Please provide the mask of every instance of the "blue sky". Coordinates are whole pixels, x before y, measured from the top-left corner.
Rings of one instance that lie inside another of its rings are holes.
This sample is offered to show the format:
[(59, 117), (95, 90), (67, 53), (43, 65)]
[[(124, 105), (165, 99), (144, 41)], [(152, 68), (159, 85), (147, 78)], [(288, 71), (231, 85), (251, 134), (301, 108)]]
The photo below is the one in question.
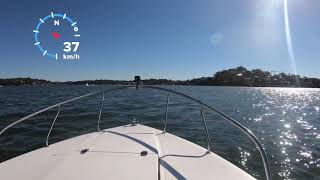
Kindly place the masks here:
[[(62, 1), (26, 0), (2, 0), (0, 10), (1, 19), (0, 38), (0, 78), (17, 77), (29, 77), (63, 81), (68, 80), (101, 79), (131, 79), (138, 74), (145, 78), (156, 78), (187, 79), (205, 76), (211, 76), (217, 71), (242, 65), (250, 69), (259, 68), (266, 70), (293, 73), (294, 69), (288, 52), (284, 16), (283, 0), (163, 0), (159, 1), (151, 0), (116, 0), (84, 1), (66, 0)], [(320, 48), (319, 44), (320, 36), (320, 10), (320, 1), (314, 0), (288, 0), (288, 13), (296, 70), (298, 74), (314, 77), (320, 77)], [(39, 19), (51, 13), (51, 11), (58, 13), (66, 13), (77, 22), (81, 33), (79, 52), (81, 57), (79, 61), (52, 60), (42, 56), (34, 44), (33, 30)]]

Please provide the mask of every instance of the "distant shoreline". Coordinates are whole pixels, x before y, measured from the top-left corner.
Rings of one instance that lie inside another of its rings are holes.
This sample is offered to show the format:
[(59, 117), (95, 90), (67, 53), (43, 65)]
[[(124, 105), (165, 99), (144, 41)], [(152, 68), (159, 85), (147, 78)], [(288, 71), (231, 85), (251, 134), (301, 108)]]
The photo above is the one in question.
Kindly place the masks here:
[[(236, 88), (296, 88), (300, 89), (298, 88), (304, 89), (302, 88), (313, 89), (320, 89), (320, 86), (319, 88), (315, 87), (298, 87), (286, 86), (288, 87), (280, 86), (247, 86), (229, 85), (205, 85), (187, 84), (152, 84), (153, 85), (157, 86), (187, 86), (206, 87), (217, 87)], [(36, 87), (61, 86), (63, 85), (68, 86), (86, 86), (86, 84), (75, 84), (57, 83), (51, 83), (47, 84), (33, 84), (15, 85), (5, 85), (7, 86), (0, 85), (0, 88), (11, 87)], [(92, 84), (88, 86), (90, 87), (93, 86), (109, 85), (114, 86), (120, 86), (131, 85), (133, 84)], [(145, 84), (143, 85), (147, 85), (148, 84)], [(149, 84), (148, 85), (152, 85), (151, 84)]]
[[(223, 70), (216, 73), (211, 77), (205, 77), (197, 78), (189, 80), (180, 80), (158, 79), (146, 79), (142, 81), (146, 85), (187, 85), (210, 86), (229, 86), (252, 87), (290, 87), (313, 88), (320, 88), (320, 79), (314, 78), (302, 77), (297, 75), (282, 73), (273, 74), (267, 71), (264, 71), (260, 69), (247, 70), (247, 69), (241, 66), (233, 69)], [(55, 85), (59, 84), (74, 85), (87, 85), (85, 84), (93, 85), (107, 84), (120, 85), (124, 85), (133, 84), (133, 81), (123, 80), (105, 80), (107, 79), (93, 80), (70, 81), (62, 82), (55, 82), (41, 79), (23, 78), (9, 78), (7, 79), (0, 79), (0, 87), (6, 86), (37, 85)]]

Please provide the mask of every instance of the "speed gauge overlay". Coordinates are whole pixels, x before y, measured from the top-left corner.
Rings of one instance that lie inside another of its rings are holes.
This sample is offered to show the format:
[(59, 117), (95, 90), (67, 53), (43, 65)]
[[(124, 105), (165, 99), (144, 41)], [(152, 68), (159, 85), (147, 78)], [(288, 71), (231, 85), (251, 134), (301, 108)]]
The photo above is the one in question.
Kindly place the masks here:
[(35, 40), (34, 44), (40, 51), (42, 55), (56, 60), (60, 59), (67, 60), (77, 60), (81, 58), (78, 52), (80, 44), (80, 37), (79, 28), (77, 22), (72, 20), (66, 13), (62, 14), (56, 14), (52, 12), (43, 18), (39, 18), (39, 21), (33, 31), (34, 35), (34, 40)]

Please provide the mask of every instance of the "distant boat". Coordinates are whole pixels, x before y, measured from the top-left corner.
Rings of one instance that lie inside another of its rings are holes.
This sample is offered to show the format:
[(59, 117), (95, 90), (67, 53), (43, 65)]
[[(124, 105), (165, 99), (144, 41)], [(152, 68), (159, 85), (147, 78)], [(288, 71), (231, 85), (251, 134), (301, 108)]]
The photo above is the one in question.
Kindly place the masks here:
[(5, 86), (0, 85), (0, 88)]
[(92, 84), (86, 83), (86, 86), (93, 86), (95, 84)]

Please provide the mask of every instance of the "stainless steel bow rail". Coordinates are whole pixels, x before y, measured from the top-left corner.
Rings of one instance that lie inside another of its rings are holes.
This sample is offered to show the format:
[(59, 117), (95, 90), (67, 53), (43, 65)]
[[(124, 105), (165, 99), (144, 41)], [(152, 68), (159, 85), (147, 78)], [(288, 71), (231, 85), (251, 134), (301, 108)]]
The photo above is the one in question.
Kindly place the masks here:
[[(163, 132), (166, 132), (168, 116), (169, 98), (170, 94), (178, 95), (186, 98), (200, 105), (201, 107), (200, 113), (204, 127), (207, 139), (207, 148), (210, 153), (210, 139), (205, 117), (204, 114), (204, 108), (211, 110), (216, 113), (222, 117), (230, 123), (239, 129), (245, 134), (254, 142), (258, 149), (260, 153), (262, 159), (267, 180), (271, 180), (272, 179), (269, 165), (266, 153), (262, 145), (256, 136), (247, 128), (238, 122), (222, 112), (218, 110), (199, 100), (192, 97), (176, 91), (157, 86), (152, 86), (144, 85), (140, 88), (147, 89), (153, 89), (161, 91), (167, 92), (166, 110), (165, 115)], [(102, 91), (96, 92), (91, 93), (76, 97), (72, 99), (58, 103), (26, 116), (8, 125), (0, 131), (0, 137), (7, 130), (13, 126), (17, 124), (27, 120), (32, 117), (52, 109), (58, 107), (58, 110), (46, 138), (46, 146), (50, 146), (49, 145), (48, 141), (52, 130), (61, 110), (61, 106), (68, 103), (84, 98), (91, 96), (102, 94), (98, 120), (97, 125), (97, 131), (100, 131), (100, 124), (102, 111), (105, 98), (105, 94), (124, 89), (131, 88), (138, 88), (139, 83), (136, 83), (136, 86), (131, 85), (118, 87)]]

